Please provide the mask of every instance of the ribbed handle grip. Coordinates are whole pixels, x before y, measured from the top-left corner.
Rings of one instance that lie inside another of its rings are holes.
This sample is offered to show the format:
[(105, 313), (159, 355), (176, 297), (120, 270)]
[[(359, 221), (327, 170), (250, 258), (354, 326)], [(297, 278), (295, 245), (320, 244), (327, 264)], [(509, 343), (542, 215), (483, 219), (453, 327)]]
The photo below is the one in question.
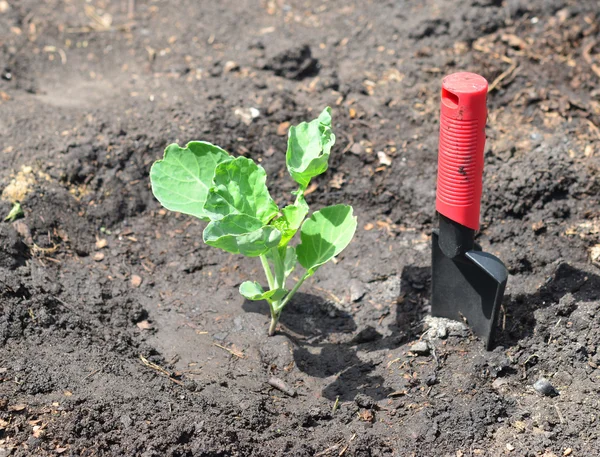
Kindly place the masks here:
[(479, 230), (480, 205), (482, 189), (483, 159), (485, 140), (485, 128), (487, 116), (486, 102), (488, 83), (482, 76), (473, 73), (461, 72), (444, 77), (442, 84), (437, 185), (436, 207), (437, 211), (453, 221), (475, 230)]

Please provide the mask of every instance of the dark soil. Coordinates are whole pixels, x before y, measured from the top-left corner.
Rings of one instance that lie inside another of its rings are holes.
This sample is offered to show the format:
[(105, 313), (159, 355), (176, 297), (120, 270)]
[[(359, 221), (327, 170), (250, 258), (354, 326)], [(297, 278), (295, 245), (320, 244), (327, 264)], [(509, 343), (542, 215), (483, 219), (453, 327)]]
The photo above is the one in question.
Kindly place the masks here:
[[(600, 15), (596, 0), (323, 1), (115, 0), (0, 0), (0, 188), (4, 190), (0, 211), (7, 215), (11, 199), (20, 198), (25, 217), (0, 225), (0, 456), (443, 456), (599, 456), (598, 412), (600, 405), (600, 179)], [(202, 222), (162, 210), (150, 192), (148, 170), (168, 143), (203, 139), (262, 162), (268, 173), (272, 192), (280, 203), (289, 200), (292, 186), (285, 170), (285, 125), (311, 119), (326, 105), (332, 105), (338, 143), (329, 169), (308, 199), (314, 209), (332, 203), (350, 202), (359, 216), (358, 235), (338, 261), (319, 270), (285, 312), (278, 336), (267, 338), (267, 305), (242, 301), (236, 287), (247, 278), (262, 278), (259, 262), (227, 255), (201, 244)], [(434, 221), (439, 88), (442, 75), (460, 70), (476, 71), (492, 82), (480, 244), (507, 262), (511, 275), (499, 322), (499, 340), (494, 352), (485, 352), (481, 341), (459, 328), (427, 332), (431, 229)], [(532, 385), (545, 377), (559, 394), (543, 397)], [(298, 393), (293, 398), (268, 385), (274, 376)], [(408, 350), (419, 338), (429, 342), (429, 350), (418, 356)]]

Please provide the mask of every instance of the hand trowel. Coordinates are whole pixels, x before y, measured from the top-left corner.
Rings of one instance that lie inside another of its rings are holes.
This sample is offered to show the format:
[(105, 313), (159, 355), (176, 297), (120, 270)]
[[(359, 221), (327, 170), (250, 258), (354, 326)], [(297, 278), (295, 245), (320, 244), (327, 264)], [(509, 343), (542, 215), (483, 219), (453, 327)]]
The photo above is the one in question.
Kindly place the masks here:
[(436, 204), (440, 228), (434, 230), (432, 238), (432, 315), (466, 322), (472, 329), (474, 333), (483, 339), (488, 350), (492, 348), (498, 313), (503, 297), (508, 275), (508, 271), (502, 262), (492, 254), (484, 252), (474, 240), (474, 236), (479, 227), (485, 140), (485, 128), (487, 116), (486, 99), (488, 87), (487, 81), (480, 75), (464, 72), (460, 72), (445, 77), (442, 83)]

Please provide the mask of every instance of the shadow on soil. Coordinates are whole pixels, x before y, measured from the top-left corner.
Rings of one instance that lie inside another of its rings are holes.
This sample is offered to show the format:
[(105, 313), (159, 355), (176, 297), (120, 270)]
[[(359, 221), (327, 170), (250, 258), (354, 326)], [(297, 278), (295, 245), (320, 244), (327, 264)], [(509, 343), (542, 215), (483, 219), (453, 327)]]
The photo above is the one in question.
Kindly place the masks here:
[(535, 311), (541, 308), (545, 308), (559, 302), (558, 316), (569, 316), (576, 308), (576, 301), (594, 301), (600, 299), (600, 276), (576, 268), (566, 263), (559, 265), (554, 274), (545, 285), (540, 288), (536, 293), (527, 295), (524, 294), (506, 298), (503, 306), (508, 324), (504, 329), (502, 323), (503, 316), (501, 310), (496, 340), (496, 346), (510, 347), (516, 344), (521, 340), (532, 336), (536, 325)]
[[(356, 331), (357, 327), (352, 315), (336, 307), (330, 302), (320, 297), (309, 294), (298, 293), (283, 314), (281, 322), (282, 326), (281, 333), (286, 335), (295, 342), (294, 359), (297, 367), (306, 374), (320, 378), (335, 378), (332, 382), (324, 388), (322, 394), (326, 399), (347, 401), (352, 400), (360, 393), (367, 395), (375, 400), (386, 398), (393, 390), (385, 387), (383, 377), (373, 374), (375, 367), (383, 361), (377, 356), (370, 359), (369, 354), (382, 349), (393, 349), (419, 336), (422, 332), (422, 317), (428, 311), (424, 306), (428, 299), (430, 278), (430, 268), (405, 267), (402, 272), (400, 294), (396, 301), (396, 318), (390, 326), (391, 334), (385, 337), (374, 328), (369, 326), (365, 327), (349, 341), (337, 343), (330, 342), (336, 337)], [(268, 315), (268, 309), (264, 303), (246, 301), (243, 306), (244, 310)]]

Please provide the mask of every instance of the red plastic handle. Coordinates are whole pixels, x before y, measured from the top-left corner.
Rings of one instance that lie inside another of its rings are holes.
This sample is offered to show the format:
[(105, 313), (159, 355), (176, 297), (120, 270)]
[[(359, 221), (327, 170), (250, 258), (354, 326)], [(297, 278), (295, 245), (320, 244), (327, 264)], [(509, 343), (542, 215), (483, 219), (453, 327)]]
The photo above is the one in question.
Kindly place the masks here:
[(479, 230), (480, 205), (482, 186), (485, 138), (485, 128), (487, 116), (486, 101), (488, 82), (481, 76), (473, 73), (461, 72), (445, 76), (442, 83), (438, 167), (436, 209), (439, 213), (460, 224), (475, 230)]

